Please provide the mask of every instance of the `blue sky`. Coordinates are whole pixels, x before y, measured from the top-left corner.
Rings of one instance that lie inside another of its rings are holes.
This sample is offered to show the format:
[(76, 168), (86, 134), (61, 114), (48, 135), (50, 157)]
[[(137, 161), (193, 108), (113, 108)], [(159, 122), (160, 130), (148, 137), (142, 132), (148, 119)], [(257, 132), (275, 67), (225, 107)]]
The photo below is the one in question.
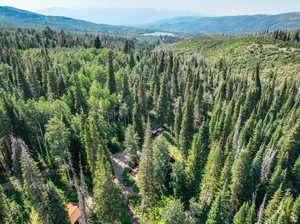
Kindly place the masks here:
[(0, 0), (0, 5), (5, 5), (12, 6), (24, 9), (40, 9), (52, 7), (77, 8), (151, 8), (169, 10), (185, 10), (204, 13), (211, 15), (227, 15), (250, 14), (258, 14), (263, 13), (270, 14), (296, 11), (300, 11), (300, 0)]

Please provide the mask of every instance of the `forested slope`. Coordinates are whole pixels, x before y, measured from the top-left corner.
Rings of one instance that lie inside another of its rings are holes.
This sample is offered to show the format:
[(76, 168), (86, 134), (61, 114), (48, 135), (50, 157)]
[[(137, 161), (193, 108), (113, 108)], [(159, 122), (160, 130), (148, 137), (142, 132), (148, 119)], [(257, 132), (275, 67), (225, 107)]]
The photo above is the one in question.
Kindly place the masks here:
[(215, 63), (222, 59), (228, 63), (232, 69), (240, 69), (244, 71), (255, 68), (258, 61), (260, 62), (262, 74), (267, 75), (275, 71), (282, 77), (289, 76), (293, 76), (299, 74), (300, 70), (300, 31), (286, 32), (278, 32), (253, 35), (244, 35), (240, 36), (226, 35), (210, 35), (193, 38), (178, 42), (167, 47), (180, 55), (189, 54), (197, 54), (205, 57), (205, 59)]
[(214, 34), (219, 33), (232, 34), (259, 33), (264, 32), (268, 30), (273, 31), (280, 29), (300, 29), (300, 12), (292, 12), (290, 13), (279, 14), (271, 15), (244, 15), (230, 16), (208, 17), (198, 17), (194, 16), (176, 17), (158, 21), (153, 23), (142, 25), (140, 27), (151, 29), (161, 30), (171, 32), (180, 32), (194, 34), (198, 35), (203, 34)]
[(54, 29), (60, 30), (62, 29), (66, 31), (75, 32), (90, 32), (106, 34), (119, 35), (135, 35), (147, 32), (147, 30), (143, 29), (129, 27), (123, 26), (117, 26), (102, 24), (98, 24), (86, 21), (73, 19), (71, 18), (55, 16), (47, 16), (40, 14), (32, 12), (11, 7), (4, 6), (0, 6), (0, 27), (9, 28), (33, 28), (42, 29), (46, 27), (50, 27)]
[[(132, 208), (140, 223), (203, 223), (210, 224), (299, 223), (300, 217), (300, 104), (299, 70), (288, 70), (280, 56), (273, 64), (280, 63), (273, 69), (269, 68), (274, 74), (267, 76), (260, 72), (265, 68), (265, 61), (252, 58), (253, 63), (238, 62), (246, 69), (235, 69), (238, 65), (231, 63), (230, 53), (211, 59), (211, 52), (202, 50), (202, 56), (163, 50), (151, 51), (144, 49), (135, 50), (128, 41), (107, 43), (101, 38), (94, 36), (79, 36), (77, 44), (61, 44), (72, 43), (73, 35), (66, 35), (64, 41), (44, 35), (29, 35), (35, 45), (31, 47), (30, 42), (17, 40), (21, 31), (16, 31), (6, 40), (1, 38), (0, 63), (0, 124), (2, 128), (0, 132), (0, 223), (61, 223), (70, 223), (64, 208), (68, 202), (77, 202), (81, 213), (80, 223), (132, 223), (128, 209)], [(132, 168), (124, 170), (124, 183), (136, 192), (126, 198), (115, 181), (111, 156), (119, 152), (126, 152), (130, 159), (128, 165)], [(166, 130), (157, 137), (153, 131), (162, 126)], [(94, 207), (89, 209), (87, 200), (91, 196)], [(280, 72), (281, 65), (287, 71), (286, 75)], [(279, 42), (288, 48), (291, 42)], [(263, 53), (269, 49), (259, 48)], [(54, 37), (62, 37), (56, 33)]]

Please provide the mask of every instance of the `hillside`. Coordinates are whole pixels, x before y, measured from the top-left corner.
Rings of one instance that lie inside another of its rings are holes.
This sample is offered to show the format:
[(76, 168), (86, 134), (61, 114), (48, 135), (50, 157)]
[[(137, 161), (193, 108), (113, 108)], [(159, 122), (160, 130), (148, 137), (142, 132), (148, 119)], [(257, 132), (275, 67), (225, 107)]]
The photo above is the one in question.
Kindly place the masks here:
[(296, 43), (286, 42), (278, 40), (273, 40), (251, 36), (240, 37), (234, 36), (211, 35), (209, 36), (203, 36), (189, 39), (170, 45), (169, 48), (173, 50), (178, 54), (199, 54), (205, 56), (208, 61), (215, 62), (222, 58), (223, 58), (234, 68), (245, 69), (254, 68), (257, 62), (261, 63), (263, 74), (268, 74), (275, 71), (279, 74), (284, 75), (299, 75), (300, 69), (300, 45)]
[(46, 16), (28, 11), (22, 10), (12, 7), (0, 6), (0, 27), (11, 28), (44, 28), (48, 26), (52, 28), (62, 30), (74, 32), (96, 32), (108, 34), (119, 35), (125, 35), (145, 33), (146, 30), (138, 28), (134, 28), (122, 26), (115, 26), (102, 24), (98, 24), (70, 18), (65, 17), (51, 16)]
[(65, 16), (78, 19), (85, 20), (97, 23), (101, 23), (115, 25), (130, 25), (143, 24), (155, 22), (159, 20), (166, 19), (174, 17), (183, 16), (203, 16), (202, 14), (189, 12), (190, 11), (175, 11), (163, 10), (144, 8), (94, 8), (80, 9), (62, 8), (49, 8), (37, 10), (37, 12), (45, 15), (58, 16)]
[(147, 24), (139, 27), (161, 30), (172, 32), (181, 32), (195, 34), (223, 33), (228, 34), (233, 34), (252, 33), (263, 32), (267, 30), (288, 29), (293, 29), (300, 28), (300, 13), (290, 13), (274, 15), (260, 15), (238, 16), (210, 17), (180, 17), (163, 20), (151, 24)]

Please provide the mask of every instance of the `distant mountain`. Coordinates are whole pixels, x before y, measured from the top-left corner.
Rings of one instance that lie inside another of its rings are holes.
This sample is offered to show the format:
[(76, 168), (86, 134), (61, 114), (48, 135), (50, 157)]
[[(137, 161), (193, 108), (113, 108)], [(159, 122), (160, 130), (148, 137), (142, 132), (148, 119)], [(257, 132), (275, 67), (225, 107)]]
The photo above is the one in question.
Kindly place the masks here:
[(262, 32), (268, 30), (272, 31), (278, 29), (295, 29), (300, 28), (300, 13), (294, 12), (296, 13), (290, 13), (275, 15), (259, 15), (237, 16), (211, 17), (178, 17), (159, 21), (154, 23), (143, 25), (137, 27), (143, 28), (154, 29), (163, 31), (174, 32), (181, 32), (193, 34), (208, 34), (217, 33), (234, 34), (249, 33)]
[(44, 28), (48, 26), (55, 29), (68, 31), (75, 32), (96, 32), (108, 34), (121, 35), (134, 35), (143, 33), (147, 32), (145, 29), (128, 27), (124, 26), (115, 26), (102, 24), (98, 24), (80, 20), (65, 17), (51, 16), (46, 16), (28, 11), (22, 10), (16, 8), (4, 6), (0, 6), (0, 27), (11, 28), (9, 27), (18, 28)]
[(153, 9), (133, 8), (123, 8), (125, 9), (117, 8), (95, 9), (78, 9), (56, 8), (48, 8), (46, 9), (37, 10), (37, 12), (47, 15), (56, 16), (65, 16), (73, 18), (85, 20), (97, 23), (100, 23), (116, 25), (133, 25), (151, 23), (160, 20), (174, 17), (183, 16), (202, 16), (202, 14), (189, 12), (190, 11), (170, 11)]

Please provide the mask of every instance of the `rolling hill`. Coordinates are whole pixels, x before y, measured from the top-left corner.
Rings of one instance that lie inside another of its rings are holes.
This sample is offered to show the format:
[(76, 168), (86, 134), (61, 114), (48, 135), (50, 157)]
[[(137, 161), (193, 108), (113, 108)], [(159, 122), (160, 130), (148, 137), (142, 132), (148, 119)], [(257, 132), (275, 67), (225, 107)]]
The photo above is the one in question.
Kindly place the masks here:
[(267, 30), (273, 31), (279, 29), (293, 29), (300, 28), (300, 13), (294, 12), (296, 13), (290, 13), (274, 15), (258, 15), (236, 16), (212, 17), (179, 17), (163, 20), (153, 23), (139, 26), (143, 28), (153, 29), (171, 32), (181, 32), (193, 34), (205, 34), (220, 33), (231, 34), (252, 33), (263, 32)]
[(120, 35), (134, 35), (143, 33), (147, 32), (145, 29), (128, 27), (124, 26), (117, 26), (93, 23), (81, 20), (72, 19), (72, 18), (53, 16), (46, 16), (28, 11), (18, 9), (13, 7), (1, 6), (0, 9), (0, 27), (11, 28), (44, 28), (48, 26), (55, 29), (68, 31), (73, 32), (93, 32), (109, 34)]
[(241, 70), (253, 70), (256, 66), (257, 62), (260, 62), (261, 66), (261, 71), (264, 76), (270, 75), (272, 72), (276, 72), (281, 77), (299, 77), (300, 71), (300, 44), (277, 40), (273, 40), (260, 37), (256, 37), (251, 35), (247, 36), (207, 35), (184, 40), (168, 46), (168, 49), (173, 51), (177, 54), (182, 55), (182, 54), (189, 55), (204, 55), (207, 61), (214, 63), (224, 58), (231, 66), (231, 68)]
[(120, 25), (133, 25), (150, 23), (155, 22), (159, 20), (166, 19), (174, 17), (183, 16), (204, 16), (204, 14), (194, 13), (187, 11), (176, 11), (162, 10), (146, 8), (87, 8), (79, 9), (61, 8), (55, 7), (53, 8), (49, 8), (37, 10), (36, 12), (46, 15), (57, 16), (65, 16), (69, 17), (103, 24)]

